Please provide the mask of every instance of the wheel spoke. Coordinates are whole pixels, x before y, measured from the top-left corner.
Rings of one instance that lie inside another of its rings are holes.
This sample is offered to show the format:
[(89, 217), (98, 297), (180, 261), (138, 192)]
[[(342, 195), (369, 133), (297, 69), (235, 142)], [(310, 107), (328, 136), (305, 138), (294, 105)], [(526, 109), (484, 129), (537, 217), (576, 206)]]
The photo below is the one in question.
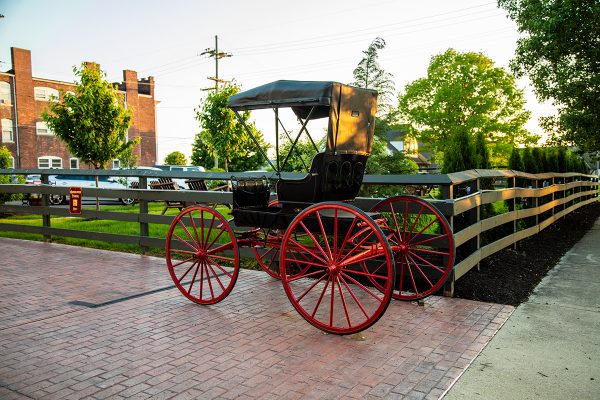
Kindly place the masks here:
[(405, 209), (403, 219), (403, 227), (402, 232), (403, 236), (401, 236), (402, 240), (405, 241), (406, 241), (406, 236), (405, 238), (406, 232), (406, 227), (408, 216), (408, 201), (405, 201)]
[(437, 216), (435, 219), (430, 222), (423, 228), (414, 236), (411, 239), (411, 241), (409, 241), (409, 244), (412, 244), (412, 240), (419, 236), (426, 230), (435, 222), (439, 220), (438, 219)]
[(419, 266), (412, 257), (411, 258), (409, 254), (407, 257), (410, 262), (411, 260), (417, 270), (425, 279), (430, 286), (431, 289), (434, 285), (424, 273)]
[(198, 272), (198, 271), (200, 268), (200, 264), (198, 263), (196, 268), (194, 272), (194, 274), (190, 282), (190, 284), (188, 290), (188, 294), (191, 294), (192, 288), (197, 276)]
[(344, 278), (343, 280), (343, 276), (340, 276), (340, 279), (354, 300), (357, 305), (363, 313), (366, 318), (370, 318), (366, 310), (362, 305), (362, 304), (354, 293), (350, 286), (348, 284)]
[(171, 235), (180, 241), (178, 242), (180, 242), (185, 245), (189, 247), (190, 249), (194, 250), (194, 254), (198, 249), (194, 247), (188, 242), (184, 240), (174, 233)]
[(183, 229), (192, 242), (198, 244), (192, 236), (185, 225), (182, 221), (181, 218), (178, 222), (178, 223)]
[(430, 254), (441, 255), (445, 255), (447, 256), (451, 253), (447, 252), (441, 252), (441, 251), (425, 249), (421, 248), (411, 247), (411, 252), (419, 251), (420, 252)]
[(328, 260), (328, 258), (327, 254), (323, 249), (316, 239), (314, 235), (310, 232), (302, 221), (300, 223), (301, 226), (308, 235), (312, 240), (313, 242), (317, 247), (320, 251), (324, 257), (325, 260)]
[(425, 239), (419, 242), (413, 243), (411, 243), (412, 246), (416, 246), (421, 245), (437, 240), (444, 238), (448, 238), (448, 233), (445, 233), (447, 234), (435, 236), (428, 239)]
[[(223, 233), (224, 232), (226, 231), (225, 227), (222, 227), (220, 231), (216, 236), (211, 242), (208, 246), (205, 247), (205, 249), (212, 249), (210, 250), (213, 251), (215, 250), (210, 248), (212, 247), (212, 246)], [(208, 242), (208, 238), (207, 236), (207, 240)]]
[(197, 263), (197, 261), (194, 261), (190, 266), (180, 278), (178, 278), (178, 283), (182, 283), (181, 282), (185, 277), (192, 269)]
[(334, 294), (335, 296), (335, 286), (334, 281), (335, 280), (331, 279), (331, 286), (330, 305), (330, 311), (329, 326), (332, 327), (333, 325), (334, 309), (335, 299)]
[(314, 214), (317, 216), (317, 220), (323, 237), (323, 241), (324, 241), (329, 259), (333, 259), (333, 257), (326, 233), (323, 224), (320, 214), (317, 212)]
[(185, 263), (190, 261), (194, 259), (194, 257), (190, 257), (190, 258), (184, 260), (172, 265), (173, 269), (174, 268)]
[(346, 245), (347, 242), (348, 244), (352, 235), (352, 231), (353, 231), (355, 226), (357, 223), (357, 218), (355, 217), (352, 222), (350, 228), (349, 228), (347, 233), (337, 254), (337, 260), (341, 256)]
[(411, 280), (415, 294), (418, 296), (419, 296), (419, 292), (416, 284), (414, 279), (414, 275), (413, 275), (409, 260), (407, 257), (406, 264), (406, 265), (408, 269)]
[(296, 298), (299, 303), (305, 296), (307, 294), (320, 282), (327, 276), (327, 273), (323, 271), (319, 271), (322, 273), (322, 276), (320, 277), (311, 284), (301, 295)]
[(311, 250), (290, 237), (289, 239), (291, 243), (292, 243), (311, 255), (319, 260), (323, 263), (326, 264), (327, 262), (326, 260), (320, 257)]
[(198, 231), (193, 218), (193, 213), (191, 212), (187, 215), (189, 215), (190, 222), (192, 226), (194, 231), (194, 235), (197, 243), (198, 243), (201, 245), (202, 242), (200, 240), (198, 236)]
[(348, 327), (351, 327), (352, 325), (349, 314), (348, 310), (342, 289), (339, 280), (340, 282), (339, 276), (336, 280), (337, 285), (340, 298), (344, 311), (348, 325)]
[(365, 272), (357, 270), (348, 269), (344, 269), (345, 274), (351, 274), (364, 276), (369, 277), (376, 279), (380, 279), (385, 280), (387, 279), (387, 276), (383, 275), (378, 275), (374, 273), (369, 272)]
[[(209, 263), (207, 266), (217, 282), (223, 291), (225, 290), (225, 287), (221, 281), (220, 277), (217, 275), (213, 268), (212, 263)], [(210, 259), (209, 261), (210, 262)], [(219, 267), (220, 269), (220, 266)], [(208, 274), (208, 271), (207, 272)]]
[(365, 242), (368, 238), (372, 236), (374, 232), (371, 230), (368, 235), (364, 238), (353, 248), (340, 260), (340, 263), (342, 263), (349, 258), (350, 255)]
[(314, 319), (314, 317), (326, 292), (329, 285), (330, 279), (330, 275), (328, 275), (327, 278), (327, 280), (323, 289), (315, 306), (311, 315)]
[(216, 263), (211, 259), (213, 258), (217, 258), (213, 256), (214, 257), (208, 257), (207, 260), (209, 262), (213, 265), (217, 267), (221, 272), (231, 278), (233, 278), (233, 274), (229, 272), (224, 268), (220, 265)]
[[(323, 273), (327, 273), (326, 272), (325, 270), (320, 270), (318, 271), (314, 271), (310, 273), (303, 275), (297, 274), (296, 276), (290, 277), (287, 279), (290, 283), (295, 281), (313, 276)], [(307, 267), (304, 271), (308, 270), (308, 268)]]
[(334, 211), (334, 222), (333, 243), (333, 252), (332, 259), (337, 262), (338, 256), (338, 255), (336, 251), (337, 247), (338, 231), (338, 210), (337, 207)]
[(203, 244), (203, 248), (210, 248), (210, 246), (206, 246), (206, 244), (210, 238), (210, 237), (215, 220), (215, 215), (211, 214), (212, 216), (211, 222), (207, 232), (205, 232), (205, 240)]
[(424, 258), (415, 253), (412, 253), (411, 251), (411, 255), (417, 258), (421, 261), (425, 263), (438, 271), (443, 274), (446, 272), (440, 268)]
[(384, 301), (383, 300), (383, 299), (376, 294), (372, 292), (372, 291), (361, 283), (352, 277), (348, 275), (347, 275), (345, 271), (342, 271), (341, 275), (345, 277), (351, 281), (353, 283), (358, 286), (364, 291), (380, 302)]
[(417, 223), (421, 216), (423, 211), (423, 205), (421, 205), (420, 208), (419, 212), (414, 221), (411, 227), (410, 232), (406, 235), (405, 240), (406, 238), (407, 237), (411, 237), (412, 233), (413, 233), (415, 228), (417, 225)]
[(196, 253), (195, 251), (193, 252), (186, 250), (174, 249), (170, 249), (171, 252), (182, 253), (182, 254), (195, 255)]

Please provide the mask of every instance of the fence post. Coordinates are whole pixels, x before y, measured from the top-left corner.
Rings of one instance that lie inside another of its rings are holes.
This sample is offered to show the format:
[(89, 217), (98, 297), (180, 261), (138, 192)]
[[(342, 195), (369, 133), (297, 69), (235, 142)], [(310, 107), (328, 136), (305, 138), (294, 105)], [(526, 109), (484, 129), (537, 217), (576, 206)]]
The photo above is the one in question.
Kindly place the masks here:
[[(446, 282), (444, 284), (442, 291), (443, 296), (448, 297), (453, 297), (454, 293), (454, 289), (455, 277), (454, 270), (452, 270), (449, 275)], [(441, 186), (442, 199), (447, 200), (452, 200), (454, 203), (454, 188), (452, 182), (448, 185)], [(454, 207), (451, 215), (447, 216), (451, 231), (454, 235)]]
[[(42, 224), (44, 231), (43, 238), (44, 242), (50, 242), (52, 238), (50, 234), (48, 229), (45, 228), (51, 228), (51, 218), (49, 208), (50, 203), (49, 202), (49, 194), (43, 193), (42, 196), (42, 205), (44, 208), (42, 214)], [(45, 174), (41, 174), (41, 182), (44, 186), (49, 184), (49, 175)]]
[[(148, 222), (142, 220), (142, 214), (148, 214), (148, 201), (144, 199), (139, 199), (140, 229), (140, 238), (145, 237), (149, 237), (149, 227)], [(147, 189), (147, 177), (139, 177), (139, 189)], [(142, 254), (146, 254), (149, 250), (148, 246), (140, 244), (141, 250), (142, 250)]]

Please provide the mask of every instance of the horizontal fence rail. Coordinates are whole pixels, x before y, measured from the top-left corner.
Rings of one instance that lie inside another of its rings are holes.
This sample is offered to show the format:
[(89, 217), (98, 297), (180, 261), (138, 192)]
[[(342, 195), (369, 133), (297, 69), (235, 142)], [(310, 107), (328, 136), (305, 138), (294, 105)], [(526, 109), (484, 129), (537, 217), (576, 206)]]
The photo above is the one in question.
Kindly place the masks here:
[[(556, 173), (530, 174), (509, 170), (472, 170), (451, 174), (379, 175), (366, 175), (362, 184), (366, 187), (374, 185), (395, 189), (399, 193), (419, 193), (446, 216), (454, 234), (457, 256), (452, 275), (444, 292), (449, 295), (453, 293), (454, 282), (487, 257), (526, 238), (536, 234), (574, 210), (598, 200), (598, 176), (573, 173)], [(166, 238), (149, 236), (150, 224), (170, 225), (174, 217), (169, 215), (148, 214), (148, 202), (176, 201), (192, 204), (231, 204), (233, 193), (224, 191), (166, 190), (148, 189), (149, 183), (160, 178), (191, 179), (203, 179), (207, 181), (227, 181), (232, 178), (265, 177), (269, 179), (278, 178), (271, 172), (234, 173), (153, 171), (149, 170), (96, 170), (0, 169), (0, 175), (41, 175), (42, 185), (0, 184), (0, 193), (41, 195), (40, 205), (0, 204), (0, 214), (40, 215), (43, 219), (40, 227), (4, 222), (0, 222), (0, 230), (39, 234), (48, 240), (55, 236), (139, 245), (144, 251), (151, 247), (164, 248)], [(51, 175), (90, 176), (106, 176), (136, 180), (139, 184), (137, 189), (112, 189), (83, 187), (83, 197), (116, 199), (129, 198), (139, 203), (139, 212), (117, 212), (84, 208), (77, 217), (94, 220), (111, 220), (139, 223), (139, 235), (131, 235), (58, 228), (51, 226), (51, 216), (70, 217), (69, 209), (49, 205), (50, 195), (69, 196), (69, 187), (48, 184)], [(368, 211), (382, 199), (360, 197), (354, 202), (358, 207)], [(282, 177), (288, 179), (301, 179), (304, 173), (283, 173)], [(240, 249), (242, 255), (253, 257), (252, 249)], [(504, 212), (496, 213), (489, 211), (499, 205), (505, 208)]]

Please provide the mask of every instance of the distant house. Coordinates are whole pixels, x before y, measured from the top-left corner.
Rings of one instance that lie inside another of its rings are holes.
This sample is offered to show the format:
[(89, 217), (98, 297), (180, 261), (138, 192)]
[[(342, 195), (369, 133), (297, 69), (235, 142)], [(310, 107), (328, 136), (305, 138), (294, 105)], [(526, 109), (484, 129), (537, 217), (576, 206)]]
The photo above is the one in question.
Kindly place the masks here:
[[(11, 153), (11, 162), (13, 168), (41, 168), (86, 169), (90, 167), (80, 163), (79, 159), (70, 154), (64, 143), (53, 133), (42, 119), (41, 114), (47, 107), (48, 102), (60, 97), (60, 89), (67, 92), (75, 90), (74, 85), (70, 83), (32, 76), (31, 51), (12, 47), (11, 51), (12, 59), (12, 70), (0, 73), (0, 117), (2, 128), (2, 135), (0, 139), (0, 146), (6, 146)], [(138, 161), (141, 165), (153, 165), (157, 162), (156, 155), (157, 136), (155, 122), (154, 78), (138, 79), (136, 71), (123, 70), (123, 82), (117, 83), (118, 89), (124, 96), (126, 107), (132, 110), (132, 123), (128, 133), (129, 139), (140, 138), (140, 145), (136, 146)], [(114, 160), (112, 167), (118, 168), (119, 160)]]
[(432, 153), (424, 152), (420, 151), (426, 146), (422, 143), (418, 142), (416, 139), (408, 137), (404, 131), (400, 130), (392, 130), (387, 132), (386, 137), (387, 147), (390, 154), (403, 153), (409, 159), (415, 162), (418, 166), (420, 170), (428, 170), (437, 166), (432, 164), (430, 160)]

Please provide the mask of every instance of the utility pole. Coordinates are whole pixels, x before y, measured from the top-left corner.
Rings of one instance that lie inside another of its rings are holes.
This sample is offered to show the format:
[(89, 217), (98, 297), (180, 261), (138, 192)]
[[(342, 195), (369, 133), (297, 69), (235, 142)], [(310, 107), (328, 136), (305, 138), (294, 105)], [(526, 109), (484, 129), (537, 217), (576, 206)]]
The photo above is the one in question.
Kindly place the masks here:
[(219, 52), (218, 47), (218, 37), (219, 36), (215, 35), (215, 45), (214, 49), (208, 48), (199, 55), (207, 55), (210, 57), (214, 57), (215, 61), (215, 77), (206, 77), (210, 80), (214, 80), (215, 84), (214, 88), (206, 88), (201, 90), (213, 90), (218, 91), (218, 84), (228, 82), (219, 78), (218, 67), (218, 59), (226, 57), (231, 57), (233, 54), (223, 52)]

